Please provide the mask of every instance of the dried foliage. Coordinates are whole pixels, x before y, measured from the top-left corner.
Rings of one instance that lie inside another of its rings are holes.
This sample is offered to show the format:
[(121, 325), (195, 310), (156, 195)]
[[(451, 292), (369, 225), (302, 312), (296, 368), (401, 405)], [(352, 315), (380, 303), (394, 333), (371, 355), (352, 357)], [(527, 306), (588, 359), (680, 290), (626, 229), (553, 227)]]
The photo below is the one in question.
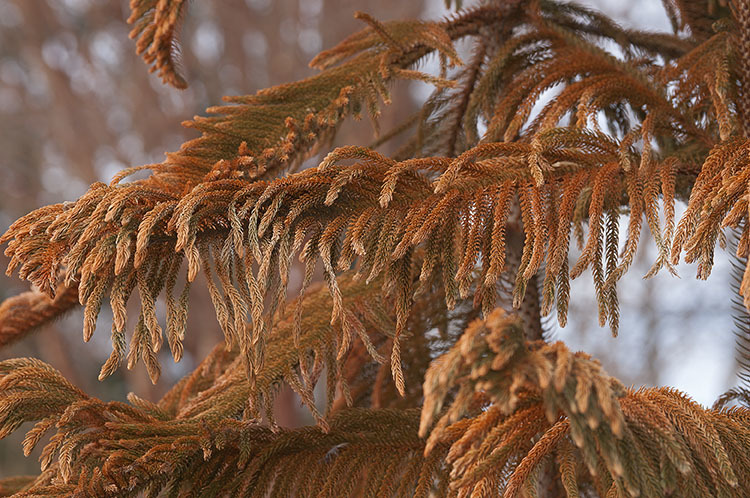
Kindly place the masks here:
[[(7, 435), (28, 420), (37, 422), (24, 441), (24, 450), (27, 455), (49, 430), (57, 431), (43, 451), (41, 476), (26, 484), (25, 496), (52, 495), (73, 495), (89, 496), (155, 494), (166, 488), (175, 493), (259, 495), (272, 490), (284, 496), (310, 496), (310, 490), (328, 490), (321, 495), (341, 496), (342, 489), (390, 490), (406, 497), (431, 490), (433, 477), (445, 471), (437, 457), (423, 457), (424, 441), (417, 436), (418, 410), (360, 408), (339, 410), (323, 419), (313, 400), (313, 388), (327, 363), (327, 409), (332, 407), (336, 387), (343, 379), (337, 366), (347, 359), (346, 337), (337, 338), (329, 321), (331, 300), (326, 288), (311, 289), (301, 308), (301, 335), (297, 338), (292, 331), (297, 309), (291, 305), (270, 336), (264, 373), (250, 387), (238, 353), (218, 346), (191, 375), (183, 379), (156, 405), (130, 394), (130, 404), (102, 401), (88, 397), (49, 366), (34, 358), (0, 361), (0, 436)], [(272, 421), (273, 398), (282, 381), (293, 387), (319, 420), (319, 426), (294, 430), (279, 429)], [(348, 310), (357, 308), (365, 334), (388, 327), (389, 318), (382, 305), (376, 305), (377, 296), (362, 296), (363, 283), (343, 283)], [(304, 459), (306, 476), (300, 475), (298, 463)], [(372, 344), (366, 334), (358, 340), (358, 344)], [(287, 466), (286, 473), (278, 473), (278, 466)], [(378, 462), (378, 469), (369, 469), (372, 462)]]
[[(435, 477), (443, 472), (436, 456), (423, 457), (424, 441), (417, 436), (417, 410), (379, 410), (357, 409), (346, 410), (331, 416), (329, 427), (307, 427), (295, 430), (273, 430), (254, 421), (242, 421), (231, 417), (185, 416), (174, 411), (189, 404), (185, 390), (167, 396), (157, 405), (130, 395), (130, 404), (102, 401), (87, 397), (70, 385), (50, 367), (36, 360), (20, 359), (1, 363), (4, 407), (14, 403), (16, 417), (3, 419), (2, 433), (12, 430), (22, 414), (30, 419), (40, 419), (24, 440), (24, 452), (29, 453), (47, 430), (56, 427), (57, 431), (43, 451), (41, 476), (26, 484), (18, 496), (137, 496), (141, 493), (154, 497), (164, 490), (169, 495), (192, 496), (264, 496), (268, 493), (277, 493), (281, 496), (348, 496), (354, 489), (372, 495), (425, 496)], [(221, 354), (202, 365), (207, 371), (200, 381), (218, 383), (210, 374), (221, 366)], [(31, 404), (40, 396), (49, 396), (51, 400), (45, 410), (31, 409)], [(19, 483), (3, 481), (0, 485), (10, 487)]]
[[(43, 207), (16, 221), (1, 240), (8, 243), (9, 267), (49, 296), (20, 297), (3, 305), (3, 327), (17, 336), (58, 314), (76, 296), (85, 309), (84, 340), (91, 338), (104, 300), (113, 308), (112, 353), (99, 375), (106, 378), (126, 359), (129, 368), (142, 359), (154, 383), (160, 374), (157, 354), (165, 339), (176, 361), (182, 356), (190, 285), (202, 269), (226, 341), (156, 405), (132, 396), (129, 404), (91, 399), (42, 362), (29, 359), (0, 362), (0, 429), (3, 436), (28, 421), (38, 421), (23, 444), (27, 453), (49, 429), (57, 431), (43, 452), (41, 476), (0, 482), (0, 489), (26, 496), (191, 495), (286, 496), (332, 495), (571, 496), (740, 496), (749, 476), (750, 415), (746, 408), (704, 409), (670, 388), (626, 390), (587, 355), (542, 340), (539, 316), (554, 312), (565, 326), (572, 279), (591, 270), (600, 322), (619, 332), (617, 284), (632, 264), (646, 224), (659, 253), (647, 277), (685, 260), (698, 263), (698, 277), (707, 279), (726, 228), (739, 232), (737, 256), (745, 260), (738, 292), (750, 310), (748, 93), (747, 2), (664, 2), (677, 34), (656, 34), (623, 29), (601, 14), (570, 4), (541, 0), (532, 2), (486, 2), (439, 22), (379, 21), (362, 12), (355, 15), (368, 26), (311, 61), (320, 72), (307, 79), (235, 98), (186, 124), (202, 133), (158, 164), (124, 170), (108, 185), (96, 183), (78, 201)], [(350, 145), (331, 150), (330, 141), (345, 119), (368, 113), (376, 132), (380, 104), (390, 102), (389, 87), (401, 79), (431, 82), (436, 89), (417, 115), (381, 135), (372, 146)], [(132, 2), (138, 50), (166, 80), (180, 87), (170, 47), (183, 2)], [(282, 382), (292, 386), (317, 421), (317, 427), (279, 429), (273, 421), (273, 400)], [(127, 347), (126, 303), (137, 287), (141, 311)], [(286, 304), (295, 257), (303, 264), (303, 283), (295, 303)], [(438, 75), (414, 69), (431, 54), (441, 61)], [(314, 399), (315, 385), (326, 372), (326, 409)], [(454, 44), (461, 40), (474, 45), (467, 63), (459, 58)], [(748, 397), (740, 387), (720, 398), (717, 407)], [(167, 326), (163, 331), (155, 307), (164, 291)], [(398, 138), (401, 147), (389, 156), (375, 149)], [(307, 158), (326, 152), (318, 166), (296, 171)], [(153, 171), (145, 180), (123, 181), (143, 167)], [(674, 203), (687, 200), (688, 208), (678, 221)], [(571, 233), (581, 254), (570, 262)], [(310, 285), (321, 268), (326, 287)]]
[(128, 23), (134, 25), (129, 37), (137, 39), (136, 51), (150, 67), (150, 72), (157, 72), (164, 83), (182, 89), (187, 88), (187, 83), (178, 71), (179, 61), (179, 47), (176, 40), (178, 26), (186, 4), (186, 0), (130, 0), (131, 14)]
[[(740, 496), (749, 476), (747, 465), (748, 410), (706, 410), (671, 388), (628, 390), (604, 372), (598, 362), (583, 353), (571, 353), (564, 344), (526, 343), (519, 320), (497, 309), (484, 321), (474, 321), (449, 352), (433, 361), (425, 377), (425, 400), (421, 415), (420, 436), (429, 436), (425, 454), (430, 455), (433, 448), (451, 442), (446, 459), (451, 466), (451, 486), (459, 496), (485, 495), (487, 489), (504, 489), (504, 497), (523, 496), (524, 489), (535, 488), (547, 464), (557, 466), (567, 496), (592, 493), (620, 496)], [(448, 394), (456, 387), (449, 408), (441, 410)], [(439, 414), (443, 414), (430, 432), (433, 419)]]
[(63, 315), (75, 307), (78, 303), (78, 290), (76, 285), (62, 289), (58, 289), (53, 299), (46, 294), (34, 290), (23, 293), (5, 300), (0, 305), (0, 348), (4, 347), (21, 339), (27, 335)]

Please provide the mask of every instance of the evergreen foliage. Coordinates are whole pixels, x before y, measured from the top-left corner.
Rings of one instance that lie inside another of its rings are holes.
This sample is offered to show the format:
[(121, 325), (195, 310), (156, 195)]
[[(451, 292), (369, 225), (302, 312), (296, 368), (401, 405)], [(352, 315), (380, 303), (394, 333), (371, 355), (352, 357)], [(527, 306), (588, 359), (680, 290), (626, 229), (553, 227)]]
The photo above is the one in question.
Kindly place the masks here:
[[(18, 339), (79, 304), (85, 306), (84, 341), (91, 338), (105, 300), (113, 311), (112, 350), (99, 378), (142, 360), (155, 383), (161, 370), (156, 357), (165, 340), (175, 360), (182, 358), (191, 282), (203, 271), (225, 341), (155, 404), (131, 394), (127, 403), (102, 401), (88, 396), (39, 359), (0, 361), (0, 438), (33, 421), (22, 446), (26, 455), (50, 432), (38, 475), (0, 480), (0, 493), (21, 496), (699, 496), (747, 496), (750, 479), (749, 326), (740, 324), (738, 347), (745, 385), (726, 393), (708, 410), (671, 388), (627, 389), (589, 356), (546, 341), (540, 318), (554, 313), (565, 327), (572, 279), (592, 271), (600, 323), (618, 334), (617, 283), (632, 264), (645, 224), (659, 252), (648, 276), (673, 269), (680, 259), (697, 263), (698, 278), (707, 278), (726, 230), (738, 232), (740, 310), (750, 309), (750, 0), (663, 0), (676, 33), (655, 34), (621, 28), (602, 14), (555, 0), (487, 0), (438, 22), (378, 20), (358, 12), (366, 27), (310, 62), (319, 72), (310, 78), (234, 98), (185, 124), (202, 132), (160, 163), (124, 170), (108, 184), (96, 183), (79, 200), (40, 208), (16, 221), (2, 238), (13, 271), (35, 288), (0, 305), (0, 347)], [(183, 87), (173, 42), (185, 0), (131, 0), (137, 51), (166, 84)], [(390, 104), (389, 88), (399, 80), (416, 79), (435, 86), (420, 112), (396, 128), (380, 132), (377, 121), (381, 103)], [(283, 382), (290, 386), (314, 415), (316, 426), (284, 430), (273, 421), (273, 401)], [(374, 144), (330, 148), (337, 129), (366, 112), (379, 135)], [(287, 288), (294, 257), (304, 265), (303, 289), (287, 303)], [(128, 332), (125, 305), (136, 288), (141, 302), (139, 319)], [(439, 76), (415, 69), (430, 55), (440, 60)], [(397, 138), (403, 146), (390, 158), (375, 149)], [(164, 292), (167, 311), (163, 331), (154, 304)], [(464, 39), (473, 46), (469, 59), (463, 62), (454, 45)], [(314, 154), (325, 154), (319, 166), (297, 171)], [(140, 168), (153, 171), (146, 179), (124, 181)], [(316, 404), (315, 386), (326, 384), (325, 402)], [(674, 202), (687, 201), (687, 211), (677, 220)], [(536, 112), (541, 96), (552, 88), (557, 93)], [(570, 261), (571, 233), (582, 254)], [(326, 282), (312, 283), (321, 268)]]

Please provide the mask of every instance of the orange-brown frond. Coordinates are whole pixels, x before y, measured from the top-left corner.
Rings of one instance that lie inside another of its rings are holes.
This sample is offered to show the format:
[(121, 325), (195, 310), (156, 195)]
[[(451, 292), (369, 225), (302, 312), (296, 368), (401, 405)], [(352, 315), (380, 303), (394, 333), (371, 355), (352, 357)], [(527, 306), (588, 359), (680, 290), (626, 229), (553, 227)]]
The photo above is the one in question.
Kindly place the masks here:
[[(472, 323), (451, 350), (433, 361), (425, 378), (425, 397), (419, 434), (429, 436), (425, 452), (450, 444), (446, 459), (451, 467), (451, 489), (458, 494), (480, 493), (488, 484), (504, 497), (523, 496), (522, 491), (550, 485), (544, 476), (550, 469), (565, 489), (597, 493), (602, 496), (615, 492), (617, 496), (663, 496), (678, 491), (688, 496), (706, 496), (720, 493), (729, 496), (742, 496), (742, 474), (747, 473), (742, 440), (750, 430), (748, 409), (706, 410), (671, 388), (628, 390), (604, 372), (598, 362), (582, 353), (571, 353), (562, 343), (544, 344), (525, 341), (520, 320), (497, 309), (485, 320)], [(432, 427), (433, 420), (439, 416), (438, 424)]]
[(178, 27), (185, 8), (186, 0), (130, 0), (131, 14), (127, 22), (134, 26), (130, 34), (131, 38), (137, 39), (136, 51), (150, 67), (150, 72), (157, 72), (164, 83), (182, 89), (187, 88), (187, 83), (179, 73), (179, 46), (176, 40)]
[[(330, 426), (280, 429), (261, 424), (256, 420), (241, 420), (228, 416), (176, 419), (163, 402), (174, 397), (170, 392), (158, 405), (129, 394), (129, 403), (107, 402), (88, 397), (62, 378), (59, 373), (44, 363), (29, 359), (0, 361), (0, 437), (4, 437), (25, 421), (38, 421), (24, 439), (24, 451), (28, 454), (48, 431), (56, 431), (42, 452), (42, 474), (34, 479), (2, 480), (3, 491), (24, 486), (27, 494), (62, 497), (77, 494), (95, 496), (127, 495), (136, 496), (145, 492), (196, 493), (215, 495), (279, 492), (283, 489), (292, 496), (309, 496), (322, 488), (346, 495), (374, 484), (379, 489), (399, 487), (404, 494), (424, 496), (432, 487), (431, 482), (445, 472), (436, 455), (424, 456), (424, 443), (417, 435), (417, 410), (343, 410), (330, 417)], [(189, 391), (203, 388), (200, 377), (209, 377), (199, 369), (181, 386)], [(213, 360), (202, 367), (222, 366), (222, 359), (214, 354)], [(46, 399), (44, 410), (33, 407), (42, 398)], [(304, 467), (289, 464), (305, 461)]]
[[(740, 228), (741, 222), (747, 219), (747, 198), (750, 179), (750, 168), (748, 168), (748, 154), (750, 143), (746, 139), (737, 138), (719, 143), (714, 147), (702, 167), (692, 189), (687, 209), (676, 227), (671, 253), (672, 262), (677, 263), (683, 250), (687, 262), (698, 262), (698, 278), (706, 279), (712, 270), (715, 246), (721, 230), (726, 227)], [(746, 270), (740, 289), (746, 307), (750, 308), (750, 270)], [(738, 256), (747, 257), (746, 249), (742, 249)], [(743, 233), (748, 230), (746, 222), (742, 228)]]
[(31, 332), (60, 317), (75, 307), (78, 303), (78, 288), (75, 286), (59, 288), (54, 298), (35, 290), (23, 293), (5, 300), (0, 305), (0, 348), (4, 347), (21, 339)]

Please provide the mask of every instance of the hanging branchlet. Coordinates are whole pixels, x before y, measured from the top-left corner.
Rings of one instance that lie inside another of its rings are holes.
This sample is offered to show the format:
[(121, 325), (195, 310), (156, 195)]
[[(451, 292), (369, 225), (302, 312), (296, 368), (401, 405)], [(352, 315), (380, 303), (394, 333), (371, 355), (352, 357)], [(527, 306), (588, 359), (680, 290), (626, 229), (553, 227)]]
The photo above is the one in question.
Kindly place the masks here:
[(179, 89), (187, 88), (187, 82), (179, 73), (179, 46), (176, 40), (177, 30), (186, 4), (185, 0), (131, 0), (130, 4), (131, 12), (128, 23), (134, 26), (130, 34), (131, 38), (137, 39), (136, 51), (150, 67), (150, 72), (157, 72), (164, 83)]
[[(298, 226), (307, 228), (311, 222), (322, 225), (326, 243), (306, 246), (304, 261), (321, 258), (329, 282), (335, 282), (335, 270), (348, 269), (358, 255), (357, 273), (370, 279), (382, 273), (388, 284), (401, 289), (411, 281), (400, 274), (392, 274), (392, 265), (407, 258), (410, 249), (426, 248), (412, 264), (421, 264), (420, 281), (426, 283), (436, 267), (449, 277), (445, 284), (446, 298), (450, 303), (452, 285), (465, 298), (473, 285), (494, 286), (504, 269), (505, 228), (509, 221), (509, 203), (517, 191), (522, 197), (521, 209), (527, 234), (524, 250), (529, 258), (519, 270), (517, 284), (521, 289), (538, 270), (547, 271), (544, 309), (549, 312), (558, 286), (567, 287), (567, 273), (559, 274), (568, 252), (568, 234), (572, 225), (588, 219), (590, 230), (583, 253), (570, 274), (574, 277), (593, 266), (604, 321), (609, 320), (614, 331), (617, 327), (616, 284), (632, 262), (645, 215), (664, 254), (667, 242), (662, 241), (658, 203), (654, 201), (664, 184), (664, 220), (672, 220), (674, 197), (669, 181), (674, 161), (652, 166), (653, 171), (665, 171), (665, 184), (658, 175), (623, 171), (619, 159), (620, 144), (612, 138), (577, 129), (556, 129), (540, 135), (536, 144), (512, 143), (485, 143), (453, 159), (441, 157), (412, 159), (398, 162), (363, 147), (345, 147), (332, 151), (315, 171), (270, 183), (255, 203), (257, 214), (249, 220), (247, 236), (240, 232), (233, 238), (274, 244), (274, 237), (299, 237)], [(615, 255), (619, 253), (619, 240), (610, 231), (606, 241), (602, 227), (605, 211), (621, 204), (623, 197), (631, 207), (629, 233), (621, 262)], [(584, 194), (583, 185), (594, 180), (588, 212), (575, 212), (574, 208)], [(546, 163), (541, 186), (534, 178), (532, 163), (542, 160)], [(278, 235), (259, 230), (277, 218), (284, 229)], [(341, 243), (339, 263), (329, 262), (331, 248)], [(605, 246), (609, 261), (606, 273), (601, 268)], [(438, 254), (429, 251), (430, 247), (453, 248)], [(352, 165), (339, 165), (348, 160), (358, 161)], [(451, 258), (457, 257), (455, 269)]]
[[(415, 291), (408, 269), (414, 264), (421, 265), (420, 280), (425, 285), (438, 268), (446, 278), (446, 300), (453, 299), (452, 285), (465, 298), (472, 286), (481, 285), (488, 297), (504, 269), (505, 227), (509, 221), (509, 202), (517, 192), (522, 192), (522, 214), (527, 235), (524, 250), (529, 260), (518, 270), (517, 291), (542, 267), (547, 272), (544, 309), (550, 312), (556, 287), (565, 289), (568, 275), (560, 272), (568, 251), (568, 233), (572, 225), (587, 220), (590, 228), (584, 251), (570, 273), (574, 277), (593, 267), (602, 321), (610, 320), (614, 331), (618, 324), (614, 287), (634, 258), (644, 211), (660, 246), (667, 247), (659, 232), (659, 204), (653, 201), (662, 187), (659, 175), (621, 171), (619, 142), (607, 136), (584, 130), (559, 128), (539, 135), (534, 143), (487, 143), (468, 150), (455, 159), (441, 157), (414, 159), (399, 162), (360, 146), (335, 149), (314, 169), (268, 183), (226, 179), (202, 183), (178, 201), (166, 201), (157, 209), (147, 212), (139, 225), (112, 226), (111, 236), (95, 239), (93, 228), (106, 229), (106, 217), (121, 211), (130, 218), (143, 211), (141, 204), (125, 205), (120, 192), (103, 186), (90, 196), (93, 207), (64, 210), (60, 216), (70, 219), (88, 212), (88, 224), (64, 260), (70, 270), (81, 269), (82, 300), (86, 305), (86, 337), (91, 334), (110, 277), (122, 292), (112, 302), (118, 339), (124, 332), (123, 305), (138, 279), (140, 296), (146, 310), (165, 286), (169, 296), (174, 293), (177, 272), (183, 256), (187, 263), (187, 282), (193, 281), (200, 268), (217, 275), (208, 279), (210, 294), (229, 345), (237, 344), (258, 360), (268, 327), (263, 312), (272, 314), (283, 301), (290, 264), (297, 250), (311, 272), (320, 258), (335, 302), (331, 319), (336, 323), (344, 318), (336, 274), (351, 267), (357, 256), (357, 273), (369, 281), (381, 275), (388, 288), (401, 295), (396, 321), (403, 324)], [(618, 253), (619, 239), (601, 236), (605, 205), (619, 204), (625, 193), (630, 209), (629, 233), (621, 261), (604, 273), (601, 268), (605, 241), (610, 255)], [(169, 343), (175, 356), (180, 356), (177, 337), (182, 336), (187, 302), (183, 297), (180, 310), (170, 314), (167, 326)], [(587, 213), (573, 210), (585, 192), (583, 184), (594, 181)], [(11, 266), (25, 256), (23, 235), (8, 248), (15, 253)], [(153, 313), (147, 314), (153, 348), (160, 343)], [(149, 242), (157, 227), (176, 234), (176, 238)], [(665, 220), (673, 209), (673, 192), (664, 191)], [(416, 257), (415, 248), (450, 247), (452, 251), (426, 251), (427, 258)], [(558, 318), (564, 324), (567, 296), (562, 293)], [(149, 274), (162, 276), (152, 285), (144, 267), (146, 261), (154, 265)], [(244, 339), (245, 319), (253, 324), (248, 339)], [(267, 309), (263, 304), (266, 295), (277, 296)], [(495, 304), (488, 300), (482, 307), (490, 310)], [(258, 353), (249, 353), (249, 339)], [(170, 256), (175, 248), (182, 257)], [(355, 165), (340, 164), (355, 159)], [(52, 226), (61, 226), (59, 216)], [(560, 190), (559, 199), (550, 192)], [(542, 162), (548, 166), (534, 170)]]
[[(712, 150), (702, 168), (694, 184), (688, 207), (676, 228), (671, 254), (673, 264), (677, 263), (683, 250), (687, 262), (698, 262), (698, 277), (704, 279), (710, 275), (713, 264), (715, 246), (721, 230), (725, 227), (739, 228), (742, 221), (747, 220), (748, 212), (747, 195), (750, 178), (747, 167), (749, 142), (744, 139), (737, 138), (717, 144)], [(748, 255), (748, 225), (744, 222), (736, 255), (745, 259)], [(747, 267), (740, 287), (740, 291), (744, 299), (745, 306), (750, 309), (750, 271)]]
[[(354, 447), (362, 443), (361, 453), (371, 459), (374, 448), (365, 442), (361, 427), (372, 431), (372, 441), (380, 451), (390, 454), (415, 472), (399, 475), (389, 465), (377, 482), (391, 476), (407, 490), (427, 490), (430, 472), (443, 472), (438, 456), (423, 457), (424, 443), (417, 436), (417, 412), (412, 411), (340, 411), (324, 418), (317, 410), (312, 394), (322, 366), (313, 366), (306, 377), (297, 363), (300, 357), (317, 363), (322, 356), (334, 361), (342, 337), (333, 333), (329, 318), (332, 304), (327, 288), (310, 289), (304, 303), (302, 334), (296, 341), (291, 332), (294, 320), (293, 307), (277, 324), (269, 338), (265, 368), (252, 386), (247, 382), (241, 356), (219, 345), (193, 373), (183, 379), (155, 405), (130, 394), (130, 405), (115, 402), (107, 403), (88, 397), (63, 379), (59, 373), (38, 360), (10, 360), (0, 364), (0, 407), (2, 434), (10, 433), (25, 421), (41, 420), (27, 436), (25, 446), (28, 453), (49, 430), (58, 430), (43, 452), (43, 468), (49, 470), (28, 486), (39, 492), (59, 476), (66, 485), (54, 492), (63, 495), (72, 491), (98, 493), (138, 494), (147, 486), (195, 489), (205, 484), (202, 469), (207, 465), (228, 465), (241, 470), (235, 483), (212, 483), (231, 490), (239, 484), (248, 489), (263, 489), (263, 480), (256, 480), (257, 475), (276, 474), (262, 447), (286, 449), (281, 454), (293, 455), (320, 449), (321, 471), (337, 473), (342, 461), (332, 470), (328, 466), (343, 448), (342, 458), (352, 456)], [(361, 324), (365, 351), (374, 346), (370, 343), (373, 330), (393, 329), (385, 304), (374, 303), (379, 294), (360, 282), (340, 279), (350, 316)], [(280, 429), (273, 424), (272, 412), (265, 411), (271, 425), (262, 424), (260, 410), (270, 405), (281, 381), (290, 384), (319, 421), (320, 428), (304, 428), (297, 432)], [(434, 303), (426, 299), (416, 307), (435, 321)], [(311, 438), (321, 437), (321, 446), (314, 450)], [(194, 470), (174, 475), (174, 468)], [(243, 411), (250, 420), (237, 422)], [(332, 474), (331, 487), (341, 478)], [(329, 372), (336, 371), (335, 364), (327, 363)], [(44, 402), (44, 412), (34, 404)], [(344, 378), (333, 377), (334, 386)], [(159, 434), (158, 441), (146, 434)], [(384, 440), (381, 431), (391, 434)], [(93, 440), (100, 444), (86, 446)]]

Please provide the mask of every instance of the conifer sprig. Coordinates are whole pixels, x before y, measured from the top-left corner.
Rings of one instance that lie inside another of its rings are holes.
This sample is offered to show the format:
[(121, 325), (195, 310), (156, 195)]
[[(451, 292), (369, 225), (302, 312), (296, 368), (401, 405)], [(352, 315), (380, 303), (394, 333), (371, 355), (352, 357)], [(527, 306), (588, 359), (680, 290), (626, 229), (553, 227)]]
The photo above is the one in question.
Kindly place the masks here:
[[(495, 309), (485, 321), (474, 321), (449, 352), (433, 361), (425, 377), (425, 401), (421, 413), (420, 435), (429, 436), (425, 450), (428, 456), (433, 448), (450, 442), (446, 460), (451, 466), (451, 486), (458, 495), (469, 496), (487, 489), (502, 489), (506, 498), (518, 496), (535, 488), (545, 464), (557, 466), (562, 484), (568, 495), (590, 490), (601, 496), (667, 496), (673, 492), (685, 496), (740, 496), (745, 466), (748, 409), (705, 410), (681, 393), (668, 388), (630, 390), (606, 374), (597, 361), (582, 353), (571, 353), (564, 344), (526, 343), (519, 319)], [(442, 409), (449, 392), (450, 406)], [(432, 428), (433, 420), (440, 414), (439, 422)]]
[(28, 334), (48, 324), (74, 308), (78, 303), (78, 288), (74, 286), (62, 290), (58, 290), (54, 298), (50, 298), (47, 294), (35, 290), (29, 291), (7, 299), (0, 304), (0, 349), (22, 339)]
[(179, 73), (179, 45), (176, 38), (181, 18), (184, 14), (187, 2), (183, 0), (130, 0), (131, 14), (127, 23), (134, 25), (130, 33), (131, 38), (137, 39), (136, 51), (150, 67), (149, 72), (157, 72), (164, 83), (182, 89), (187, 88), (187, 82)]

